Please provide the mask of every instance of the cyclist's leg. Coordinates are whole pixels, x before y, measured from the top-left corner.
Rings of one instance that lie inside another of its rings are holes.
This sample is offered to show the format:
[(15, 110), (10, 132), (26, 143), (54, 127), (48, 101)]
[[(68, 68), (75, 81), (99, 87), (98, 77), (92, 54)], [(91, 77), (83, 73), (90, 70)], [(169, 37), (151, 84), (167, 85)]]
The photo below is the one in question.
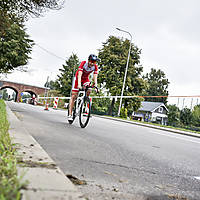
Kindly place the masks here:
[[(81, 84), (84, 86), (90, 86), (90, 80), (88, 79), (86, 80)], [(89, 98), (89, 96), (91, 92), (91, 90), (90, 87), (87, 91), (87, 95)]]
[(74, 103), (78, 95), (78, 92), (73, 92), (72, 90), (72, 94), (69, 104), (69, 115), (72, 115), (72, 111), (74, 106)]
[(71, 98), (69, 104), (69, 115), (72, 115), (72, 111), (74, 106), (74, 103), (78, 95), (79, 90), (78, 87), (78, 80), (75, 76), (72, 87), (72, 93)]

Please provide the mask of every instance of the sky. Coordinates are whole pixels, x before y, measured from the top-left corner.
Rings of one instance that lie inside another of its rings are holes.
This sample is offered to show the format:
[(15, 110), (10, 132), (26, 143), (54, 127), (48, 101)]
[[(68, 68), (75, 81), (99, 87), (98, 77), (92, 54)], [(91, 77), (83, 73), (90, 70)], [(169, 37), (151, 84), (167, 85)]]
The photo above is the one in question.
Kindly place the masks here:
[(142, 50), (140, 63), (143, 67), (145, 73), (150, 72), (150, 68), (160, 69), (164, 72), (170, 83), (168, 90), (170, 95), (200, 95), (200, 58), (199, 54), (200, 50), (200, 28), (199, 24), (200, 14), (199, 10), (200, 4), (200, 0), (169, 0), (165, 1), (157, 0), (83, 0), (66, 0), (64, 6), (61, 10), (55, 11), (51, 10), (43, 14), (45, 16), (38, 18), (31, 18), (26, 24), (27, 32), (36, 44), (33, 49), (28, 66), (28, 72), (20, 72), (16, 71), (7, 76), (6, 80), (29, 84), (37, 86), (43, 86), (49, 76), (50, 80), (55, 80), (66, 59), (69, 58), (72, 53), (76, 53), (80, 60), (86, 60), (91, 53), (98, 54), (98, 49), (102, 48), (102, 43), (106, 41), (110, 35), (130, 39), (130, 36), (126, 33), (116, 30), (117, 27), (129, 32), (133, 38), (132, 42)]

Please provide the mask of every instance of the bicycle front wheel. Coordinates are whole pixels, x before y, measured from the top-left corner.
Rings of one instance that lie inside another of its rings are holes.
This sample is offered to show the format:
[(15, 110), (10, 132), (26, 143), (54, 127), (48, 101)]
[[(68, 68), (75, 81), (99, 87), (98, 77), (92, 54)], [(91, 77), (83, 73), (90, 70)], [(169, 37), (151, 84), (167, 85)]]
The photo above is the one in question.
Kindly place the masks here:
[(87, 125), (89, 121), (91, 111), (91, 107), (90, 100), (87, 96), (87, 98), (84, 98), (83, 102), (80, 109), (79, 117), (79, 121), (81, 128), (85, 128)]

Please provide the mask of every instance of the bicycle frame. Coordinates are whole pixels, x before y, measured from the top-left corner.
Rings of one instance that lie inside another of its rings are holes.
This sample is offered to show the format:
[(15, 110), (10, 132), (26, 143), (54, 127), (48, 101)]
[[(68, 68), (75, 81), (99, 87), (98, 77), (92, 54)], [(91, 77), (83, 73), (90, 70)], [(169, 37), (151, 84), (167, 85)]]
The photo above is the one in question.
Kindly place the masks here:
[[(76, 100), (76, 104), (75, 119), (79, 114), (81, 105), (83, 102), (84, 98), (88, 97), (87, 96), (87, 92), (89, 88), (90, 89), (95, 88), (92, 86), (86, 86), (86, 88), (84, 89), (79, 91), (78, 96)], [(83, 94), (82, 95), (82, 96), (79, 95)]]
[[(76, 106), (75, 115), (75, 119), (79, 114), (81, 105), (83, 101), (86, 96), (86, 91), (85, 90), (83, 91), (79, 91), (78, 96), (76, 100)], [(83, 94), (81, 97), (80, 94)]]
[(71, 124), (72, 124), (76, 117), (79, 116), (79, 121), (81, 128), (85, 128), (87, 125), (89, 121), (91, 110), (91, 103), (88, 94), (88, 90), (95, 87), (88, 86), (82, 90), (79, 90), (78, 97), (76, 99), (75, 104), (74, 106), (72, 116), (73, 114), (73, 120), (68, 122)]

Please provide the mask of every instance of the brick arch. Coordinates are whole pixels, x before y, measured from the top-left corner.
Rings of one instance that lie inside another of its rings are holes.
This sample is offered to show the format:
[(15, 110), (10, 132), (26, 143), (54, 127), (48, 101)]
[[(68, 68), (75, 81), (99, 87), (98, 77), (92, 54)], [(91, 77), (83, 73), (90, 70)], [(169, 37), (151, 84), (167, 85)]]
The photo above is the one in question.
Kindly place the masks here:
[(26, 90), (22, 92), (27, 92), (31, 94), (32, 97), (34, 93), (35, 97), (39, 96), (34, 92), (30, 90)]
[(2, 90), (8, 88), (14, 90), (16, 94), (15, 99), (15, 101), (17, 101), (17, 97), (19, 92), (17, 88), (13, 86), (5, 85), (4, 86), (0, 88)]
[(32, 96), (34, 93), (36, 97), (39, 95), (44, 94), (46, 89), (47, 88), (41, 87), (39, 87), (25, 84), (12, 82), (8, 81), (0, 81), (0, 90), (7, 88), (10, 88), (14, 90), (15, 92), (16, 90), (16, 99), (15, 101), (19, 102), (21, 98), (21, 93), (24, 92), (29, 92)]

